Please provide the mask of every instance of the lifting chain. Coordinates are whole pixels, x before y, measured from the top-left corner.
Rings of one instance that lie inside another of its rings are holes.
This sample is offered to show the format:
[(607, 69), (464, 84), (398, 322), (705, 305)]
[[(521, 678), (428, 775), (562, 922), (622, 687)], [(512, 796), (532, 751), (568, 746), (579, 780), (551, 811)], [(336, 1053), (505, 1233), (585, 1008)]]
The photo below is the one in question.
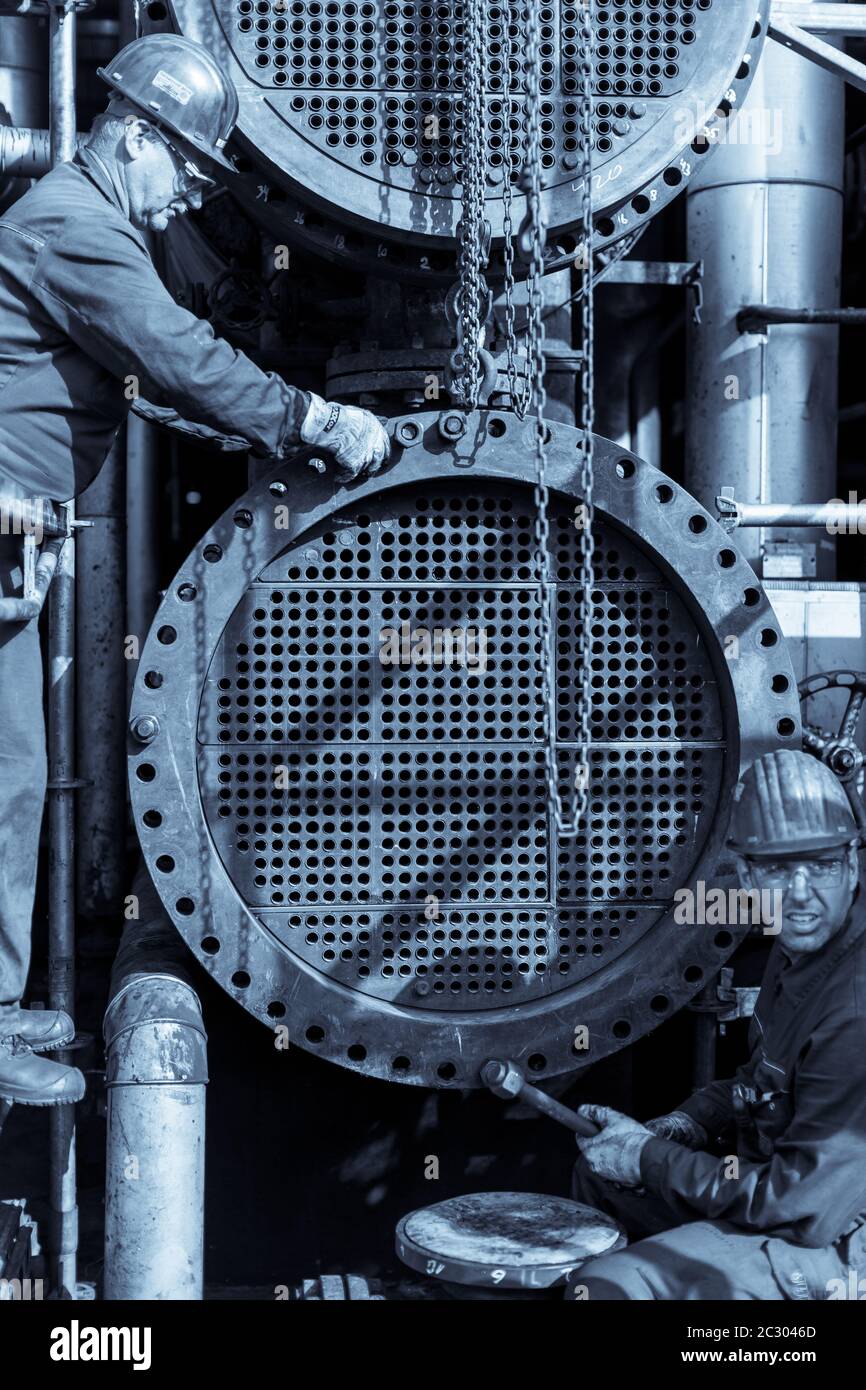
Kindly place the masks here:
[(490, 303), (490, 297), (484, 274), (490, 251), (490, 225), (485, 218), (487, 163), (487, 136), (485, 114), (487, 43), (486, 0), (464, 0), (462, 120), (462, 213), (458, 234), (460, 244), (458, 294), (456, 309), (457, 348), (451, 359), (452, 379), (463, 410), (471, 411), (477, 407), (485, 369), (481, 355)]
[[(513, 205), (512, 176), (515, 168), (521, 173), (526, 161), (526, 144), (522, 134), (523, 125), (519, 103), (515, 98), (512, 84), (514, 72), (521, 73), (523, 59), (519, 44), (520, 28), (512, 25), (511, 4), (509, 0), (504, 10), (505, 30), (503, 52), (503, 106), (505, 145), (503, 177), (503, 237), (506, 370), (512, 407), (520, 421), (525, 418), (531, 402), (532, 388), (528, 355), (522, 372), (518, 375), (516, 355), (516, 341), (517, 337), (514, 298), (515, 291)], [(516, 148), (512, 149), (512, 131), (516, 134)]]
[(560, 791), (557, 756), (556, 667), (554, 656), (555, 592), (550, 585), (549, 518), (546, 448), (549, 436), (544, 417), (546, 409), (543, 295), (545, 232), (542, 202), (541, 85), (541, 43), (540, 0), (529, 0), (526, 67), (526, 109), (527, 131), (526, 165), (522, 182), (527, 198), (527, 225), (531, 247), (528, 289), (527, 351), (533, 412), (536, 473), (535, 500), (535, 533), (539, 590), (542, 699), (544, 712), (547, 786), (558, 838), (576, 838), (585, 817), (589, 798), (589, 769), (591, 697), (590, 674), (593, 574), (593, 351), (594, 332), (592, 278), (593, 33), (589, 0), (581, 6), (581, 83), (580, 170), (582, 178), (582, 239), (575, 262), (584, 280), (581, 307), (580, 500), (573, 519), (580, 536), (580, 603), (577, 618), (577, 651), (580, 674), (579, 724), (572, 798), (567, 820)]

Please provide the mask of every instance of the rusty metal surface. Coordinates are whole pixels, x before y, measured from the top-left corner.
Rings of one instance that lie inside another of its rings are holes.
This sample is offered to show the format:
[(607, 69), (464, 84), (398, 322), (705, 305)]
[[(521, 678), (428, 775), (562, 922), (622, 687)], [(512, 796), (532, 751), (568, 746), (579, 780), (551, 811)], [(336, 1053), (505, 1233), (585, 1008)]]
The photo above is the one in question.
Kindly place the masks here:
[[(457, 0), (409, 5), (390, 0), (222, 0), (172, 0), (173, 19), (180, 31), (207, 44), (228, 65), (240, 94), (241, 176), (232, 184), (260, 215), (327, 255), (373, 260), (379, 272), (453, 274), (453, 242), (460, 210), (463, 13)], [(744, 99), (765, 39), (769, 0), (662, 0), (657, 4), (618, 6), (595, 2), (593, 12), (595, 38), (594, 177), (595, 242), (599, 248), (634, 231), (685, 186)], [(577, 250), (567, 233), (580, 217), (580, 189), (575, 180), (580, 71), (578, 6), (566, 0), (542, 5), (542, 117), (544, 204), (552, 260), (564, 264)], [(526, 12), (510, 2), (488, 8), (489, 35), (486, 110), (490, 159), (487, 208), (495, 239), (502, 236), (502, 187), (509, 146), (519, 151), (525, 115), (524, 75), (520, 65), (511, 78), (519, 115), (512, 128), (503, 105), (504, 33), (510, 21), (519, 52)], [(709, 123), (712, 141), (695, 145), (695, 137)]]
[(617, 1250), (626, 1244), (624, 1232), (613, 1218), (590, 1207), (562, 1198), (527, 1193), (493, 1192), (457, 1197), (412, 1212), (398, 1223), (396, 1245), (398, 1256), (411, 1268), (446, 1281), (485, 1287), (549, 1287), (563, 1280), (566, 1274), (586, 1259)]
[[(661, 473), (599, 438), (590, 815), (584, 836), (557, 846), (545, 797), (537, 641), (537, 587), (532, 574), (530, 426), (496, 411), (482, 411), (459, 441), (446, 443), (432, 413), (403, 417), (420, 442), (395, 452), (386, 476), (341, 490), (297, 459), (272, 469), (204, 537), (170, 586), (145, 645), (133, 699), (130, 769), (133, 810), (148, 867), (169, 913), (200, 960), (244, 1007), (300, 1045), (358, 1071), (413, 1084), (475, 1086), (489, 1057), (512, 1056), (533, 1079), (579, 1068), (650, 1030), (714, 978), (746, 928), (678, 927), (671, 916), (674, 891), (698, 878), (728, 884), (723, 842), (732, 787), (742, 767), (768, 748), (799, 745), (797, 689), (774, 614), (758, 582), (710, 515)], [(563, 780), (572, 776), (576, 730), (574, 653), (576, 432), (552, 423), (549, 456), (554, 496), (550, 596), (556, 612), (558, 741)], [(382, 665), (381, 630), (408, 628), (476, 628), (486, 633), (486, 666)], [(574, 1051), (574, 1028), (589, 1027), (589, 1051)], [(284, 530), (274, 525), (283, 497), (292, 498)]]

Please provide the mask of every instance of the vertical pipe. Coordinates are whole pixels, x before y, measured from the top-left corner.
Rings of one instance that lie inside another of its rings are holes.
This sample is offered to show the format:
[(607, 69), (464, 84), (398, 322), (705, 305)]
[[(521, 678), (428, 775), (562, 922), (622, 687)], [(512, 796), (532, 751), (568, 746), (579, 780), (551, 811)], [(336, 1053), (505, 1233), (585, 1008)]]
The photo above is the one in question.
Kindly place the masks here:
[[(74, 1016), (75, 894), (74, 845), (75, 634), (75, 541), (70, 537), (63, 548), (52, 587), (49, 620), (49, 941), (49, 990), (51, 1007), (64, 1009)], [(53, 1218), (51, 1259), (56, 1287), (75, 1299), (77, 1292), (78, 1213), (76, 1199), (76, 1151), (74, 1106), (53, 1107), (50, 1116), (50, 1196)], [(52, 4), (49, 27), (49, 107), (52, 165), (72, 158), (76, 135), (75, 71), (75, 11)], [(66, 1063), (66, 1053), (57, 1058)]]
[[(688, 257), (705, 263), (703, 323), (688, 328), (689, 379), (686, 430), (686, 487), (710, 509), (722, 485), (732, 485), (736, 497), (749, 502), (816, 502), (829, 500), (835, 493), (839, 329), (831, 326), (777, 326), (762, 334), (739, 334), (735, 315), (745, 303), (767, 303), (789, 307), (835, 307), (839, 304), (842, 244), (845, 85), (841, 80), (773, 42), (767, 43), (744, 108), (725, 142), (711, 154), (688, 194)], [(752, 530), (737, 533), (736, 543), (760, 572), (764, 539), (792, 539), (817, 546), (818, 576), (833, 577), (834, 553), (830, 537), (818, 531), (790, 535)]]
[(77, 515), (94, 523), (77, 533), (76, 582), (77, 604), (77, 697), (78, 775), (82, 782), (76, 805), (78, 912), (89, 921), (111, 918), (111, 939), (123, 904), (126, 870), (125, 728), (127, 663), (124, 653), (125, 621), (125, 489), (123, 445), (117, 442), (96, 478), (78, 498)]
[[(127, 419), (126, 442), (126, 633), (137, 638), (140, 650), (157, 607), (158, 442), (155, 429), (132, 413)], [(127, 703), (131, 695), (137, 667), (135, 660), (127, 660)]]
[(50, 13), (49, 112), (52, 166), (73, 158), (76, 146), (76, 78), (75, 69), (76, 47), (76, 14), (74, 9), (52, 0)]
[(717, 1061), (717, 1034), (718, 1026), (717, 1011), (712, 1007), (718, 1004), (718, 976), (711, 983), (702, 988), (691, 1006), (694, 1011), (693, 1087), (697, 1090), (708, 1086), (716, 1079)]
[[(49, 1007), (64, 1010), (74, 1016), (75, 985), (74, 968), (75, 940), (74, 843), (75, 592), (75, 541), (70, 537), (65, 543), (57, 565), (51, 591), (49, 623), (48, 772), (49, 857)], [(75, 1106), (56, 1106), (50, 1112), (50, 1199), (52, 1212), (51, 1253), (55, 1288), (75, 1298), (78, 1227), (75, 1167)], [(56, 1060), (68, 1065), (69, 1055), (61, 1052)]]

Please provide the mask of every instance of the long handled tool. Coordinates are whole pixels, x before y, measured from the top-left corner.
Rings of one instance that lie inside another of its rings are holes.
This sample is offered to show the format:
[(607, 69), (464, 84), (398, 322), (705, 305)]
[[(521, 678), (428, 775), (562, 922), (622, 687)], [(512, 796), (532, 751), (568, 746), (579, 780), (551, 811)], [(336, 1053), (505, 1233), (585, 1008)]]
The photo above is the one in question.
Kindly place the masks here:
[(571, 1110), (526, 1081), (519, 1067), (512, 1061), (491, 1060), (482, 1068), (481, 1075), (484, 1084), (499, 1098), (508, 1100), (520, 1098), (535, 1109), (577, 1134), (587, 1137), (599, 1133), (598, 1126)]

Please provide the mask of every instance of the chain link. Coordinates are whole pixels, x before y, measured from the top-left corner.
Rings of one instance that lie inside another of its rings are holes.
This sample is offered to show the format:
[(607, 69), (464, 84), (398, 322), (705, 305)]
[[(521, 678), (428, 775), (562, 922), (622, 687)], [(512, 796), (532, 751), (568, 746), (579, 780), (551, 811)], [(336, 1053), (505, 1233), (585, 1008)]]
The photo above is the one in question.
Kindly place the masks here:
[[(519, 27), (512, 28), (511, 4), (509, 0), (505, 8), (505, 39), (503, 57), (503, 109), (505, 124), (505, 154), (503, 198), (503, 245), (506, 371), (512, 408), (519, 419), (524, 420), (531, 403), (532, 388), (530, 359), (526, 358), (523, 370), (518, 376), (516, 356), (517, 335), (514, 296), (515, 291), (513, 205), (512, 176), (515, 162), (521, 171), (526, 161), (526, 146), (522, 136), (522, 122), (519, 103), (513, 95), (512, 72), (521, 72), (523, 59), (518, 47)], [(516, 162), (511, 141), (513, 126), (517, 129), (519, 142)]]
[(576, 838), (586, 814), (589, 797), (589, 770), (591, 697), (590, 675), (593, 572), (593, 363), (594, 329), (592, 282), (593, 249), (591, 212), (593, 133), (592, 116), (593, 48), (592, 20), (588, 0), (581, 8), (581, 99), (580, 141), (582, 185), (582, 237), (579, 267), (583, 280), (581, 311), (580, 502), (575, 511), (575, 523), (580, 535), (580, 601), (577, 626), (577, 650), (580, 673), (580, 705), (572, 800), (567, 819), (561, 794), (557, 753), (556, 689), (553, 605), (556, 591), (550, 582), (549, 529), (549, 494), (546, 452), (547, 445), (543, 295), (545, 231), (542, 207), (540, 1), (529, 0), (526, 68), (527, 140), (525, 180), (531, 235), (531, 259), (529, 272), (527, 344), (534, 420), (535, 486), (535, 532), (540, 619), (540, 671), (545, 728), (545, 753), (547, 786), (558, 838)]
[(485, 205), (487, 166), (487, 137), (485, 113), (485, 94), (487, 74), (487, 41), (486, 0), (463, 0), (463, 82), (461, 107), (462, 149), (462, 213), (459, 231), (459, 269), (457, 383), (462, 407), (469, 412), (477, 407), (484, 371), (481, 355), (488, 311), (489, 293), (484, 274), (486, 259)]

